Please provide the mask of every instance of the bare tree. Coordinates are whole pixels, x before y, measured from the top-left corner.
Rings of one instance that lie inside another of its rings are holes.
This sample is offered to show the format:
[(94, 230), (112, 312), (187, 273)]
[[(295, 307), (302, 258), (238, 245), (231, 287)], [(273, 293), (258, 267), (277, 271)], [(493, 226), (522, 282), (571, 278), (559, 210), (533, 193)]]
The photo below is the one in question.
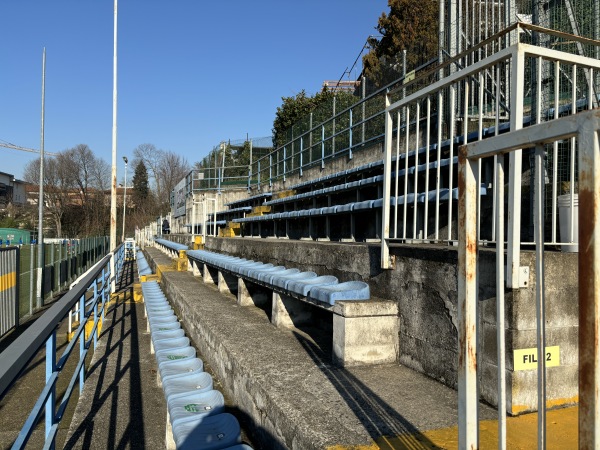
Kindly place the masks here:
[(190, 170), (190, 166), (188, 162), (185, 158), (170, 151), (165, 151), (163, 155), (158, 174), (161, 180), (162, 190), (157, 190), (157, 194), (162, 211), (164, 212), (170, 208), (170, 195), (177, 184), (187, 175)]
[(153, 144), (145, 143), (137, 146), (133, 151), (134, 159), (132, 162), (132, 167), (136, 167), (139, 162), (142, 161), (146, 167), (148, 171), (150, 179), (153, 181), (154, 187), (157, 192), (161, 190), (162, 186), (161, 180), (158, 174), (159, 174), (161, 164), (164, 154), (163, 150), (157, 149)]
[[(71, 236), (80, 235), (90, 235), (106, 232), (108, 221), (107, 205), (105, 200), (109, 177), (110, 168), (106, 162), (96, 157), (87, 145), (81, 144), (45, 160), (44, 177), (44, 198), (46, 211), (52, 219), (58, 237), (62, 237), (64, 230)], [(34, 184), (39, 184), (39, 160), (32, 160), (24, 169), (24, 179)]]

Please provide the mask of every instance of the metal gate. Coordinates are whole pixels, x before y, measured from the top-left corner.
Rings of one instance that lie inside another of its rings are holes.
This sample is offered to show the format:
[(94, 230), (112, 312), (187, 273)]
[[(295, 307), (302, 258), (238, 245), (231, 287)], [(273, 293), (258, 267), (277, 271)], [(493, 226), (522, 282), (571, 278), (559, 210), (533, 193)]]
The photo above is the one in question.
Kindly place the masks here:
[(18, 247), (11, 247), (0, 249), (0, 339), (9, 331), (18, 325), (19, 317), (19, 286), (17, 281), (19, 278), (20, 256)]
[[(462, 146), (459, 155), (459, 327), (459, 448), (478, 448), (477, 331), (477, 210), (477, 165), (480, 158), (503, 155), (527, 148), (535, 148), (534, 208), (536, 245), (536, 278), (537, 354), (544, 354), (546, 346), (544, 242), (544, 185), (543, 162), (547, 152), (552, 150), (554, 142), (574, 139), (578, 149), (578, 170), (580, 207), (579, 217), (579, 448), (598, 448), (600, 429), (600, 403), (597, 396), (600, 391), (600, 353), (599, 349), (600, 311), (600, 242), (598, 229), (600, 222), (600, 110), (593, 110), (543, 123), (536, 115), (536, 125), (493, 138)], [(499, 448), (506, 448), (506, 423), (504, 410), (506, 390), (505, 374), (504, 299), (503, 269), (498, 269), (497, 276), (498, 381)], [(546, 448), (546, 358), (540, 358), (538, 368), (538, 448)], [(496, 214), (498, 242), (504, 242), (504, 208), (499, 208)], [(504, 261), (504, 248), (501, 244), (497, 249), (497, 267), (502, 268)], [(501, 181), (500, 186), (504, 185), (504, 164), (499, 157), (498, 173)], [(498, 205), (504, 205), (504, 189), (497, 189)], [(509, 202), (507, 212), (513, 211), (519, 205)], [(508, 183), (514, 183), (515, 179), (509, 176)]]

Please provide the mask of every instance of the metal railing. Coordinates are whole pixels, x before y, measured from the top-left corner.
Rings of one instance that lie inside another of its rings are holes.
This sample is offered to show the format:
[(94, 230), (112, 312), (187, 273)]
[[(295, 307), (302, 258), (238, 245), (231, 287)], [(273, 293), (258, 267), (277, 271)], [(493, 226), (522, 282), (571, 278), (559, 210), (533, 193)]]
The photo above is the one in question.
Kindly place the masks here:
[[(478, 293), (477, 266), (478, 163), (484, 158), (497, 156), (497, 169), (500, 182), (504, 182), (504, 164), (502, 156), (530, 148), (534, 149), (536, 174), (533, 182), (536, 261), (535, 267), (536, 277), (537, 355), (545, 355), (546, 335), (544, 273), (544, 192), (546, 183), (543, 169), (544, 159), (551, 154), (556, 142), (575, 140), (579, 150), (577, 170), (581, 203), (579, 213), (579, 362), (579, 448), (596, 448), (600, 437), (600, 404), (597, 397), (600, 387), (600, 363), (598, 341), (598, 331), (600, 327), (600, 313), (597, 306), (600, 302), (600, 199), (600, 111), (584, 112), (547, 123), (540, 123), (540, 114), (536, 118), (538, 123), (530, 127), (461, 147), (459, 153), (459, 259), (458, 263), (459, 361), (459, 448), (478, 448), (477, 335), (478, 331), (477, 310)], [(496, 272), (497, 338), (499, 448), (506, 448), (506, 416), (504, 411), (506, 398), (504, 278), (504, 246), (498, 245), (496, 255)], [(546, 366), (544, 357), (538, 359), (538, 448), (546, 448)], [(504, 189), (495, 192), (498, 208), (495, 214), (497, 242), (504, 242), (505, 216), (519, 207), (518, 201), (509, 201), (506, 212), (504, 208)], [(508, 185), (520, 182), (520, 175), (508, 173)]]
[[(74, 287), (51, 307), (30, 327), (0, 354), (0, 401), (11, 388), (40, 349), (45, 346), (46, 373), (45, 384), (30, 414), (13, 445), (14, 449), (24, 448), (42, 415), (45, 417), (45, 448), (53, 448), (59, 425), (77, 382), (81, 393), (85, 380), (85, 359), (93, 342), (94, 350), (97, 344), (99, 324), (104, 320), (105, 309), (115, 282), (122, 268), (124, 256), (124, 247), (122, 245), (113, 252), (103, 257), (96, 268), (85, 275), (81, 279)], [(72, 339), (61, 355), (57, 355), (57, 327), (76, 303), (79, 303), (79, 325)], [(56, 383), (78, 343), (79, 347), (79, 359), (66, 391), (59, 401), (56, 397)], [(89, 323), (93, 324), (91, 329), (85, 326)], [(115, 267), (116, 271), (111, 273), (111, 267)], [(92, 302), (86, 302), (90, 297)]]
[(19, 319), (19, 283), (20, 251), (18, 247), (12, 247), (8, 248), (0, 249), (0, 338), (18, 325)]
[[(504, 130), (517, 130), (532, 123), (551, 120), (597, 105), (600, 65), (598, 60), (521, 43), (496, 51), (498, 52), (409, 95), (390, 91), (387, 102), (384, 168), (384, 201), (382, 217), (382, 268), (390, 268), (389, 245), (391, 241), (438, 241), (457, 242), (456, 201), (458, 195), (457, 170), (457, 146), (461, 144), (500, 134)], [(555, 144), (549, 159), (552, 163), (550, 213), (547, 223), (552, 231), (545, 243), (555, 245), (562, 243), (557, 236), (557, 198), (561, 184), (567, 184), (572, 206), (576, 182), (575, 146), (573, 140)], [(479, 240), (495, 242), (496, 224), (488, 219), (496, 214), (498, 202), (486, 194), (498, 191), (497, 157), (479, 160), (478, 173), (479, 189), (478, 198), (477, 236)], [(508, 287), (519, 287), (518, 265), (520, 246), (532, 240), (521, 238), (521, 205), (508, 215)], [(513, 152), (510, 156), (509, 169), (515, 182), (509, 186), (509, 203), (522, 198), (523, 152)], [(567, 161), (561, 178), (558, 174), (559, 156), (565, 156)], [(479, 45), (484, 46), (502, 39), (500, 33)], [(519, 32), (524, 25), (517, 24), (503, 33)], [(549, 33), (564, 37), (562, 33), (543, 30)], [(479, 52), (478, 46), (470, 51)], [(400, 99), (392, 102), (398, 95)]]

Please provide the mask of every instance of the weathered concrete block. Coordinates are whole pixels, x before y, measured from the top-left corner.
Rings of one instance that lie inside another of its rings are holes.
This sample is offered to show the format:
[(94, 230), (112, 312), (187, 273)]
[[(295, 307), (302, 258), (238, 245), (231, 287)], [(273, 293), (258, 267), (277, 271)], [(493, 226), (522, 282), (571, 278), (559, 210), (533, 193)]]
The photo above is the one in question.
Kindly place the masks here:
[(334, 308), (333, 327), (333, 352), (332, 357), (334, 362), (342, 366), (348, 366), (372, 364), (396, 363), (398, 351), (398, 328), (397, 305), (390, 301), (362, 301), (360, 302), (337, 302)]

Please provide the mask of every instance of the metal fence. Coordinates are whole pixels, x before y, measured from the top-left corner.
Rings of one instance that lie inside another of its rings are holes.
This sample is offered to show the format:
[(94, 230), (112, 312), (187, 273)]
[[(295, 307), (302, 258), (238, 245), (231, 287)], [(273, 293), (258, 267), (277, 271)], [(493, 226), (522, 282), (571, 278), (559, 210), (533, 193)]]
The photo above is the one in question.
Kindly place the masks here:
[(17, 281), (19, 277), (19, 249), (15, 247), (0, 249), (0, 338), (18, 325), (19, 315), (18, 309), (19, 289), (19, 284)]
[[(37, 304), (36, 296), (38, 259), (37, 254), (37, 244), (0, 249), (2, 251), (17, 249), (19, 254), (18, 274), (17, 278), (18, 292), (18, 301), (16, 305), (17, 323), (27, 317), (32, 315), (48, 301), (58, 293), (68, 288), (71, 282), (91, 267), (105, 255), (108, 250), (109, 242), (107, 237), (91, 237), (78, 239), (57, 239), (49, 243), (44, 244), (43, 253), (44, 267), (43, 265), (42, 304)], [(4, 265), (0, 264), (1, 271)]]
[[(95, 268), (81, 277), (71, 290), (55, 303), (31, 326), (0, 354), (0, 401), (14, 384), (37, 353), (45, 346), (46, 376), (41, 387), (41, 392), (27, 420), (13, 445), (17, 450), (25, 447), (42, 415), (45, 422), (45, 448), (54, 448), (58, 427), (73, 392), (78, 384), (80, 394), (85, 381), (85, 360), (90, 347), (96, 348), (99, 327), (104, 318), (105, 309), (111, 294), (115, 289), (115, 283), (120, 275), (124, 257), (124, 246), (122, 245), (114, 251), (101, 257)], [(77, 303), (79, 307), (79, 325), (72, 339), (60, 355), (57, 347), (57, 329), (59, 324)], [(61, 375), (70, 377), (69, 386), (61, 398), (57, 398), (57, 381)], [(74, 354), (78, 360), (74, 373), (65, 374), (64, 370), (69, 359)]]
[[(512, 155), (528, 148), (534, 149), (535, 176), (533, 181), (535, 242), (536, 316), (537, 355), (546, 355), (546, 339), (544, 255), (545, 233), (544, 219), (545, 213), (544, 192), (547, 184), (544, 173), (545, 160), (551, 157), (555, 143), (575, 140), (578, 144), (578, 160), (577, 171), (582, 207), (579, 211), (579, 234), (581, 249), (579, 255), (579, 448), (596, 448), (599, 440), (600, 407), (597, 398), (600, 387), (600, 364), (598, 356), (598, 331), (600, 327), (600, 269), (600, 247), (598, 228), (600, 221), (600, 112), (589, 111), (545, 123), (536, 115), (536, 125), (462, 147), (459, 153), (459, 240), (458, 286), (459, 338), (459, 448), (478, 448), (478, 399), (477, 362), (478, 352), (477, 337), (479, 330), (477, 317), (478, 299), (477, 265), (478, 253), (478, 167), (482, 158), (497, 157), (497, 176), (504, 185), (504, 169), (503, 156), (508, 153)], [(506, 448), (506, 419), (504, 410), (506, 402), (505, 306), (504, 289), (504, 246), (499, 245), (496, 254), (496, 272), (497, 340), (499, 448)], [(541, 357), (537, 366), (538, 396), (538, 448), (546, 448), (546, 358)], [(495, 193), (497, 205), (503, 205), (495, 211), (496, 239), (500, 242), (504, 241), (505, 218), (520, 207), (519, 200), (512, 198), (504, 209), (504, 189), (497, 189)], [(509, 171), (507, 181), (509, 185), (521, 185), (520, 173)]]
[[(456, 200), (458, 196), (457, 145), (500, 134), (504, 130), (515, 130), (537, 122), (547, 121), (595, 106), (600, 92), (600, 60), (522, 43), (502, 48), (503, 36), (524, 30), (540, 32), (539, 28), (521, 24), (517, 24), (469, 50), (476, 53), (483, 47), (492, 46), (493, 54), (436, 82), (421, 81), (426, 87), (407, 85), (407, 92), (397, 90), (388, 92), (386, 115), (384, 194), (382, 225), (382, 268), (390, 267), (389, 248), (390, 241), (457, 241)], [(535, 167), (519, 151), (510, 155), (509, 168), (516, 181), (509, 186), (509, 202), (519, 201), (520, 207), (514, 209), (508, 217), (509, 265), (507, 284), (512, 287), (519, 287), (518, 268), (519, 250), (522, 243), (531, 243), (532, 216), (530, 180), (522, 174), (535, 174)], [(567, 194), (572, 212), (577, 185), (575, 140), (554, 143), (543, 169), (551, 189), (546, 200), (549, 205), (545, 223), (549, 230), (545, 242), (550, 245), (573, 242), (573, 235), (561, 239), (557, 232), (559, 194)], [(500, 190), (497, 171), (497, 156), (478, 162), (478, 239), (495, 243), (495, 223), (491, 219), (499, 206), (495, 197), (489, 194)], [(545, 85), (543, 74), (551, 70), (553, 74), (551, 85)], [(564, 34), (543, 30), (558, 38), (565, 38)], [(590, 40), (581, 39), (589, 46)], [(568, 223), (573, 222), (573, 212)], [(467, 57), (459, 54), (458, 59)]]

